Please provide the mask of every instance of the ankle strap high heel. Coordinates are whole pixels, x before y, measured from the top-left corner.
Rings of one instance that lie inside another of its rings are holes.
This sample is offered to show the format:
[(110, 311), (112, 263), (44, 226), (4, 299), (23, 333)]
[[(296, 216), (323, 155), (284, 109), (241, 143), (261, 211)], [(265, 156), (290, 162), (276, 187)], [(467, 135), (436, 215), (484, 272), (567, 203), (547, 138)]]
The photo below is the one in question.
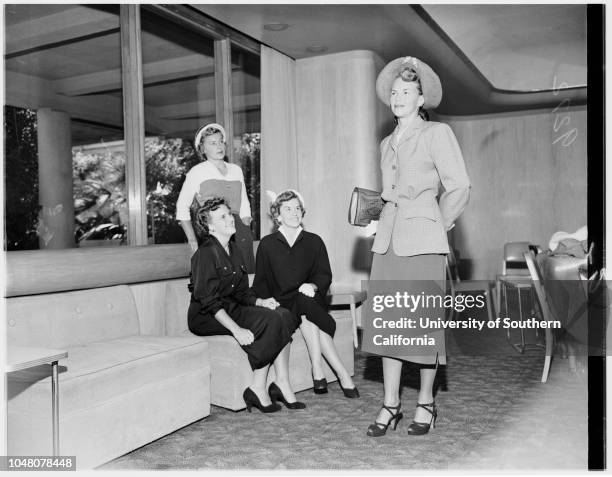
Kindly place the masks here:
[(381, 423), (376, 421), (368, 427), (367, 435), (371, 437), (377, 437), (385, 435), (392, 422), (393, 424), (392, 430), (396, 430), (397, 426), (399, 422), (403, 417), (403, 413), (399, 412), (401, 407), (401, 403), (396, 406), (387, 406), (383, 404), (381, 409), (385, 409), (391, 416), (386, 424)]
[(431, 418), (429, 423), (424, 423), (418, 422), (413, 420), (411, 424), (409, 425), (408, 430), (408, 435), (423, 435), (428, 433), (431, 427), (435, 427), (435, 423), (438, 415), (436, 406), (434, 401), (430, 403), (417, 403), (417, 408), (421, 408), (425, 410), (431, 414)]

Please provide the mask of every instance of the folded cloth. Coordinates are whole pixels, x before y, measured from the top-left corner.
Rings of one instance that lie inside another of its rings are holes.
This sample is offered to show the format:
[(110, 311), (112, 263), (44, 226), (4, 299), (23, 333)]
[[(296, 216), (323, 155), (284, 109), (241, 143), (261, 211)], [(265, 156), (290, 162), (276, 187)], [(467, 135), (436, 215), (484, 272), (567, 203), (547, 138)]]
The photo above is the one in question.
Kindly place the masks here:
[(588, 251), (588, 245), (586, 240), (580, 241), (574, 238), (563, 238), (558, 244), (556, 248), (552, 251), (552, 255), (564, 255), (571, 256), (579, 258), (583, 258), (587, 255)]
[(555, 232), (552, 236), (549, 242), (549, 250), (554, 251), (558, 246), (560, 241), (564, 239), (574, 239), (580, 241), (586, 241), (588, 236), (587, 226), (585, 225), (577, 230), (573, 233), (569, 233), (562, 231)]

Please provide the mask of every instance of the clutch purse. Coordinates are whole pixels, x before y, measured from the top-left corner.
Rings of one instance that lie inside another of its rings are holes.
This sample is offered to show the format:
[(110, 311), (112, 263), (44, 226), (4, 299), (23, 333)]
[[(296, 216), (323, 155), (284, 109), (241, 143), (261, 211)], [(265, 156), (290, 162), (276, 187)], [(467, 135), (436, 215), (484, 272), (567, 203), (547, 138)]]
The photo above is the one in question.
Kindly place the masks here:
[(373, 191), (365, 188), (355, 187), (352, 193), (348, 213), (348, 220), (349, 224), (357, 226), (365, 227), (373, 220), (378, 220), (384, 204), (380, 192)]

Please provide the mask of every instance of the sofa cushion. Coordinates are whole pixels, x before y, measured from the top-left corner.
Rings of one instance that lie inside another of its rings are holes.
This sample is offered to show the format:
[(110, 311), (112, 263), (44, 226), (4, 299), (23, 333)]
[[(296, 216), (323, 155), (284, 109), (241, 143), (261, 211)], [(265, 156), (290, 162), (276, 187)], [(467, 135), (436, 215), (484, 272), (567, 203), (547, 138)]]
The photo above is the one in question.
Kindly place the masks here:
[[(252, 373), (246, 354), (240, 347), (233, 337), (225, 335), (204, 337), (199, 338), (208, 343), (210, 352), (211, 380), (211, 403), (223, 407), (234, 410), (239, 410), (246, 407), (241, 395), (251, 381)], [(295, 392), (313, 387), (310, 359), (305, 342), (299, 328), (294, 334), (290, 349), (289, 374), (292, 387)], [(349, 313), (331, 312), (337, 324), (334, 340), (339, 356), (350, 374), (354, 375), (354, 355), (352, 335), (352, 321)], [(323, 368), (326, 378), (330, 383), (338, 379), (324, 360)], [(268, 382), (274, 381), (276, 375), (272, 365), (268, 377)]]
[[(211, 404), (234, 410), (244, 409), (245, 405), (241, 395), (250, 382), (252, 375), (247, 356), (232, 336), (218, 336), (198, 337), (209, 344), (211, 373)], [(176, 336), (194, 336), (188, 329), (187, 318), (190, 296), (187, 287), (189, 279), (167, 280), (165, 319), (166, 334)], [(295, 392), (313, 387), (310, 361), (305, 343), (299, 328), (294, 334), (290, 352), (289, 373), (292, 386)], [(350, 374), (354, 375), (354, 359), (352, 321), (349, 311), (331, 311), (337, 325), (334, 341), (340, 357)], [(325, 362), (324, 371), (328, 382), (338, 379)], [(274, 380), (274, 368), (271, 366), (268, 381)]]
[(139, 334), (138, 317), (133, 297), (127, 285), (116, 286), (69, 292), (7, 298), (7, 334), (8, 342), (14, 345), (53, 348), (64, 348)]
[[(208, 351), (206, 343), (196, 336), (172, 337), (144, 336), (131, 336), (110, 340), (94, 342), (81, 346), (68, 347), (68, 359), (60, 361), (59, 385), (60, 395), (60, 416), (98, 406), (111, 399), (147, 385), (196, 370), (200, 366), (207, 366)], [(27, 412), (48, 414), (50, 398), (50, 365), (45, 365), (9, 374), (9, 381), (7, 390), (10, 410), (14, 412)]]
[(188, 290), (189, 278), (181, 278), (183, 279), (169, 280), (166, 283), (165, 318), (165, 333), (170, 336), (189, 334), (187, 316), (190, 300), (190, 294)]
[[(60, 362), (61, 371), (59, 380), (60, 402), (60, 442), (62, 455), (76, 455), (78, 469), (88, 469), (117, 457), (210, 414), (210, 373), (207, 344), (196, 337), (176, 337), (134, 336), (67, 349), (70, 357)], [(8, 430), (8, 455), (52, 455), (52, 442), (50, 402), (51, 389), (48, 364), (27, 372), (9, 373)]]

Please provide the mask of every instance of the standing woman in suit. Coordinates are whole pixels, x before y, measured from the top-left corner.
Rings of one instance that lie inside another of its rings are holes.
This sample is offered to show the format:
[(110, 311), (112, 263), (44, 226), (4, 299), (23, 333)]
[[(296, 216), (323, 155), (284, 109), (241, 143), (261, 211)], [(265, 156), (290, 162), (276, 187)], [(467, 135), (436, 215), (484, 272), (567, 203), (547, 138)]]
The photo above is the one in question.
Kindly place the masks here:
[(248, 273), (253, 273), (255, 266), (253, 248), (253, 238), (250, 227), (252, 221), (250, 204), (246, 190), (242, 169), (238, 165), (226, 162), (226, 132), (220, 124), (210, 123), (200, 128), (195, 135), (194, 146), (202, 162), (193, 167), (187, 174), (179, 195), (176, 206), (176, 217), (184, 231), (193, 253), (198, 249), (198, 241), (194, 231), (195, 213), (205, 200), (215, 197), (224, 197), (228, 203), (235, 220), (236, 233), (233, 240), (241, 251)]
[[(385, 66), (377, 78), (376, 89), (379, 99), (389, 106), (397, 121), (394, 131), (381, 142), (382, 197), (384, 204), (377, 226), (376, 236), (372, 249), (374, 253), (370, 280), (402, 280), (408, 287), (417, 280), (434, 281), (442, 286), (445, 280), (445, 256), (449, 251), (447, 233), (468, 203), (470, 184), (463, 158), (454, 134), (448, 125), (427, 120), (427, 113), (423, 110), (437, 107), (441, 101), (442, 89), (439, 78), (427, 64), (414, 57), (402, 57), (394, 60)], [(435, 338), (436, 346), (427, 356), (418, 356), (416, 351), (407, 349), (406, 356), (397, 357), (383, 356), (384, 404), (366, 433), (373, 437), (383, 436), (390, 425), (394, 430), (402, 416), (400, 398), (400, 379), (403, 360), (420, 364), (420, 386), (414, 419), (408, 428), (408, 435), (422, 435), (428, 433), (437, 416), (433, 387), (438, 364), (446, 364), (444, 329), (432, 333), (428, 331), (428, 336)], [(437, 202), (440, 184), (444, 190)], [(416, 289), (408, 292), (417, 294), (421, 291)]]

